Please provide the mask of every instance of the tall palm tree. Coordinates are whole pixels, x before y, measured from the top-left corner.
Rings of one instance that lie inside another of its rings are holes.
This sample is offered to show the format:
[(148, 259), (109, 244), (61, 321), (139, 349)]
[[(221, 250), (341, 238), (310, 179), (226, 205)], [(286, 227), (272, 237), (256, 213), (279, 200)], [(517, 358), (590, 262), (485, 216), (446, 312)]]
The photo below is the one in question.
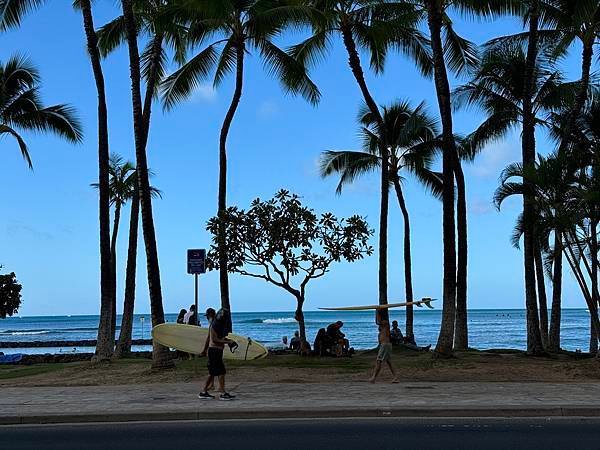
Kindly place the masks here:
[[(519, 125), (525, 129), (525, 125), (532, 121), (534, 126), (546, 124), (545, 120), (549, 112), (563, 108), (573, 99), (577, 83), (563, 83), (562, 75), (546, 60), (536, 56), (536, 64), (533, 70), (533, 89), (528, 89), (529, 79), (528, 68), (530, 55), (519, 45), (506, 44), (490, 47), (483, 56), (480, 67), (474, 75), (473, 80), (457, 89), (453, 95), (457, 107), (465, 105), (479, 105), (488, 116), (477, 130), (469, 136), (479, 145), (503, 136), (511, 129)], [(535, 251), (535, 242), (530, 235), (531, 220), (526, 220), (524, 234), (524, 250), (526, 262), (526, 302), (528, 314), (528, 352), (536, 354), (543, 352), (536, 295)], [(530, 134), (525, 146), (528, 152), (532, 145), (535, 150), (535, 136)], [(524, 212), (527, 217), (532, 217), (534, 213), (528, 202)], [(525, 190), (525, 197), (529, 200), (529, 190)], [(533, 118), (529, 118), (529, 111), (534, 113)]]
[[(110, 332), (113, 342), (115, 338), (116, 322), (116, 298), (117, 262), (116, 247), (122, 208), (131, 196), (132, 181), (136, 181), (133, 175), (135, 171), (135, 166), (128, 161), (126, 163), (120, 155), (113, 153), (109, 159), (109, 175), (110, 205), (114, 207), (113, 225), (110, 244), (111, 254), (111, 266), (113, 273), (113, 278), (115, 293), (112, 299)], [(99, 183), (93, 183), (92, 187), (99, 188)]]
[[(227, 203), (227, 138), (242, 95), (245, 60), (251, 49), (257, 51), (270, 71), (279, 78), (285, 91), (300, 94), (312, 104), (319, 102), (320, 94), (315, 84), (309, 79), (303, 66), (272, 42), (289, 23), (297, 21), (302, 8), (268, 0), (193, 0), (182, 4), (180, 12), (182, 21), (188, 25), (188, 41), (191, 46), (202, 46), (200, 51), (165, 80), (163, 86), (163, 96), (165, 108), (169, 109), (190, 95), (200, 82), (207, 79), (214, 70), (214, 85), (218, 86), (228, 74), (235, 73), (235, 86), (233, 96), (222, 125), (219, 140), (219, 164), (218, 217), (222, 218), (226, 211)], [(222, 307), (230, 309), (229, 289), (225, 240), (225, 229), (219, 233), (219, 266), (221, 303)]]
[[(441, 195), (442, 190), (440, 174), (433, 172), (430, 168), (432, 160), (439, 144), (437, 137), (437, 121), (427, 114), (423, 102), (413, 109), (407, 101), (401, 101), (382, 108), (382, 116), (386, 131), (382, 131), (368, 108), (364, 107), (360, 111), (359, 120), (363, 142), (363, 151), (326, 151), (321, 156), (321, 175), (324, 177), (339, 173), (340, 179), (336, 191), (340, 195), (344, 186), (353, 182), (355, 178), (367, 172), (381, 170), (382, 160), (381, 156), (382, 136), (385, 135), (388, 141), (390, 188), (394, 188), (403, 217), (404, 225), (404, 257), (405, 301), (413, 302), (410, 219), (402, 187), (405, 172), (412, 174), (437, 196)], [(412, 307), (407, 307), (405, 331), (407, 336), (414, 336)]]
[(19, 26), (23, 17), (29, 12), (35, 9), (43, 4), (45, 0), (0, 0), (0, 32), (5, 31), (11, 28), (14, 28)]
[[(141, 73), (140, 56), (137, 39), (138, 29), (132, 0), (122, 0), (122, 10), (128, 48), (130, 67), (130, 74), (132, 89), (132, 105), (136, 159), (136, 169), (139, 193), (143, 232), (146, 252), (148, 280), (152, 321), (153, 327), (164, 322), (164, 313), (156, 237), (152, 208), (152, 196), (150, 184), (146, 150), (147, 139), (146, 126), (144, 119), (141, 92)], [(169, 350), (156, 342), (153, 342), (153, 368), (160, 368), (172, 367), (173, 363), (169, 356)]]
[[(305, 65), (313, 64), (323, 58), (329, 49), (334, 34), (340, 36), (348, 56), (349, 67), (359, 87), (364, 101), (379, 129), (385, 133), (382, 115), (367, 85), (359, 52), (364, 49), (370, 57), (370, 66), (376, 72), (383, 71), (388, 50), (392, 47), (398, 49), (413, 59), (424, 74), (431, 73), (431, 63), (427, 40), (416, 27), (421, 15), (409, 5), (399, 2), (384, 2), (376, 0), (359, 1), (355, 0), (309, 0), (305, 2), (314, 11), (312, 24), (313, 32), (311, 36), (301, 43), (290, 48), (290, 53)], [(387, 279), (388, 206), (390, 177), (388, 163), (382, 163), (381, 168), (381, 198), (380, 205), (378, 278), (379, 304), (388, 304)], [(380, 156), (382, 161), (389, 161), (388, 145), (381, 145)], [(387, 138), (382, 134), (380, 142), (385, 143)], [(388, 311), (384, 309), (386, 317)]]
[(26, 58), (19, 56), (13, 56), (4, 64), (0, 64), (0, 136), (7, 135), (14, 138), (27, 165), (32, 169), (32, 163), (28, 146), (21, 133), (29, 131), (53, 133), (73, 143), (80, 143), (82, 139), (81, 125), (72, 107), (62, 104), (51, 106), (44, 106), (40, 97), (40, 77), (38, 71)]
[(99, 227), (100, 259), (100, 295), (101, 305), (96, 350), (96, 357), (100, 360), (108, 360), (112, 356), (114, 345), (114, 340), (110, 332), (111, 328), (112, 307), (116, 293), (111, 259), (110, 240), (110, 206), (108, 121), (105, 84), (100, 54), (98, 47), (98, 38), (94, 27), (91, 0), (74, 0), (74, 7), (79, 8), (82, 14), (84, 30), (98, 97), (98, 137), (99, 193)]
[[(526, 228), (525, 220), (533, 220), (533, 228), (536, 234), (536, 242), (548, 246), (550, 235), (554, 234), (556, 248), (556, 238), (563, 239), (559, 247), (566, 255), (575, 276), (582, 288), (591, 314), (592, 326), (596, 332), (600, 327), (597, 312), (594, 316), (594, 307), (591, 295), (583, 280), (583, 272), (578, 269), (577, 261), (582, 259), (589, 272), (589, 266), (582, 244), (586, 239), (581, 240), (576, 228), (587, 229), (582, 221), (587, 213), (582, 206), (582, 200), (591, 191), (582, 188), (581, 161), (561, 152), (545, 157), (539, 156), (534, 166), (525, 165), (518, 163), (509, 165), (501, 174), (501, 184), (495, 193), (494, 200), (498, 208), (507, 197), (514, 195), (524, 195), (526, 190), (530, 190), (529, 194), (533, 200), (535, 214), (528, 219), (523, 213), (519, 219), (513, 241), (516, 244)], [(519, 177), (521, 181), (513, 181)], [(557, 252), (555, 247), (551, 253)]]

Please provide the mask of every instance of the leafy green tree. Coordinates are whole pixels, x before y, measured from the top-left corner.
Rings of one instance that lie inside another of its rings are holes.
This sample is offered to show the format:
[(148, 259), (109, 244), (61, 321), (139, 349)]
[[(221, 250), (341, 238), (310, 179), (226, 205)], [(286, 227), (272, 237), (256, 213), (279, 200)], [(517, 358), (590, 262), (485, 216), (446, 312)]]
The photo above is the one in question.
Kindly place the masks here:
[(319, 216), (311, 209), (302, 205), (298, 196), (281, 189), (271, 201), (254, 200), (247, 211), (232, 207), (228, 208), (224, 214), (210, 219), (206, 229), (213, 235), (212, 244), (207, 257), (209, 269), (219, 269), (219, 232), (225, 230), (229, 271), (264, 280), (287, 291), (296, 299), (295, 318), (298, 322), (304, 350), (308, 347), (307, 342), (303, 306), (305, 302), (307, 285), (312, 280), (322, 277), (329, 271), (332, 264), (343, 260), (353, 262), (373, 253), (373, 249), (368, 242), (373, 233), (364, 219), (358, 216), (340, 219), (329, 213)]
[(111, 328), (112, 308), (115, 303), (116, 290), (111, 258), (110, 239), (110, 203), (109, 168), (108, 114), (106, 100), (106, 90), (100, 53), (98, 47), (98, 38), (94, 26), (92, 7), (90, 0), (75, 0), (73, 4), (75, 8), (81, 10), (87, 47), (98, 97), (98, 108), (97, 112), (98, 128), (98, 158), (99, 222), (100, 268), (100, 316), (95, 357), (102, 361), (109, 360), (113, 354), (114, 338), (111, 334)]
[[(381, 170), (382, 158), (381, 159), (382, 135), (386, 136), (389, 143), (389, 166), (390, 188), (394, 188), (403, 217), (404, 225), (404, 273), (406, 302), (413, 302), (410, 219), (402, 187), (406, 173), (411, 173), (437, 196), (441, 195), (442, 190), (441, 175), (431, 170), (430, 166), (440, 143), (438, 138), (437, 121), (428, 115), (423, 102), (413, 109), (407, 101), (393, 103), (388, 107), (382, 107), (382, 115), (385, 131), (382, 131), (368, 108), (362, 107), (359, 116), (360, 130), (363, 142), (363, 151), (328, 151), (323, 153), (321, 159), (321, 176), (329, 176), (335, 174), (341, 175), (336, 193), (341, 194), (343, 186), (352, 183), (356, 178), (364, 173)], [(411, 337), (414, 333), (412, 305), (406, 308), (406, 334)]]
[(62, 104), (47, 107), (42, 104), (39, 85), (40, 77), (36, 69), (25, 57), (13, 56), (4, 64), (0, 64), (0, 136), (5, 135), (14, 138), (26, 163), (32, 169), (32, 162), (27, 144), (22, 135), (23, 132), (40, 132), (52, 133), (73, 143), (82, 143), (82, 132), (79, 120), (71, 106)]
[(4, 319), (8, 316), (9, 317), (17, 313), (19, 308), (21, 305), (21, 293), (22, 287), (18, 282), (15, 274), (13, 271), (12, 273), (0, 275), (0, 319)]
[[(370, 66), (376, 72), (383, 72), (387, 53), (392, 48), (399, 50), (413, 59), (424, 74), (431, 73), (431, 62), (428, 41), (416, 27), (420, 16), (407, 2), (385, 2), (377, 0), (356, 1), (352, 0), (309, 0), (304, 3), (312, 9), (312, 35), (301, 43), (290, 48), (290, 52), (294, 57), (305, 65), (312, 65), (324, 59), (331, 46), (332, 38), (337, 35), (341, 38), (348, 57), (349, 67), (359, 87), (364, 101), (381, 130), (385, 130), (380, 110), (368, 87), (361, 59), (360, 52), (364, 51), (370, 58)], [(389, 197), (389, 164), (381, 164), (381, 195), (379, 228), (378, 271), (379, 304), (388, 304), (387, 276), (388, 209)], [(382, 145), (380, 151), (381, 161), (389, 161), (388, 145)], [(383, 136), (382, 142), (386, 142), (387, 138)], [(387, 316), (387, 309), (383, 314)]]
[(0, 0), (0, 32), (13, 28), (19, 27), (22, 19), (26, 14), (40, 6), (46, 1), (44, 0)]
[[(285, 91), (301, 95), (314, 105), (319, 101), (320, 94), (316, 86), (307, 75), (304, 66), (275, 44), (274, 40), (290, 24), (298, 23), (302, 16), (302, 7), (269, 0), (193, 0), (181, 3), (180, 20), (188, 26), (188, 43), (193, 46), (201, 46), (202, 50), (192, 57), (163, 82), (163, 97), (165, 108), (170, 109), (177, 103), (190, 96), (199, 83), (213, 75), (214, 86), (218, 86), (231, 73), (235, 73), (235, 86), (233, 96), (222, 125), (219, 141), (218, 215), (225, 214), (227, 203), (227, 138), (242, 95), (245, 61), (250, 51), (254, 50), (260, 55), (269, 71), (278, 77)], [(222, 306), (230, 309), (226, 246), (221, 234), (220, 257), (220, 289)]]

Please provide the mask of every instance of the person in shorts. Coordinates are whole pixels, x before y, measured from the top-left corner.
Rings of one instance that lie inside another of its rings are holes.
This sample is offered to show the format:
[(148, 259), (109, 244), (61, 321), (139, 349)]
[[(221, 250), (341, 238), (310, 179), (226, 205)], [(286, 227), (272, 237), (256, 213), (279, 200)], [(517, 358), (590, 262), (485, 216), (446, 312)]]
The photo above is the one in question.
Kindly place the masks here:
[(376, 316), (376, 323), (378, 326), (378, 340), (379, 344), (375, 367), (372, 376), (369, 380), (372, 383), (374, 383), (381, 370), (382, 363), (385, 362), (388, 366), (391, 372), (394, 377), (392, 382), (397, 384), (398, 378), (391, 361), (392, 345), (391, 341), (389, 320), (381, 318), (378, 310)]
[[(220, 395), (219, 400), (231, 400), (236, 398), (225, 390), (225, 381), (226, 369), (223, 360), (223, 353), (226, 344), (231, 347), (237, 345), (234, 341), (225, 337), (228, 333), (227, 311), (220, 310), (210, 324), (207, 342), (206, 354), (208, 358), (208, 375), (202, 392), (197, 395), (201, 399), (212, 399), (216, 398), (207, 391), (214, 386), (215, 377), (218, 379)], [(202, 354), (206, 353), (203, 350)]]

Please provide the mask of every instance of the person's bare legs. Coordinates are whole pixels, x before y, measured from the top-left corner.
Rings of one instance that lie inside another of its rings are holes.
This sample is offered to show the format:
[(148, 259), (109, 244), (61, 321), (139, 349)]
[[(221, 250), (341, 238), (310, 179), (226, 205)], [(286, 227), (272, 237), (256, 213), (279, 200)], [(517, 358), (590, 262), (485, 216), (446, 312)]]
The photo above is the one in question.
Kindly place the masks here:
[(219, 385), (219, 390), (221, 393), (225, 393), (225, 375), (219, 375), (218, 379)]
[(393, 377), (392, 383), (398, 383), (399, 381), (397, 374), (392, 364), (390, 359), (387, 359), (386, 362), (394, 378)]
[(208, 392), (209, 389), (213, 389), (214, 387), (214, 376), (210, 375), (209, 375), (206, 380), (204, 387), (204, 391), (202, 392)]
[(376, 362), (372, 377), (369, 380), (369, 382), (374, 383), (377, 377), (381, 370), (381, 362), (380, 360), (376, 360)]

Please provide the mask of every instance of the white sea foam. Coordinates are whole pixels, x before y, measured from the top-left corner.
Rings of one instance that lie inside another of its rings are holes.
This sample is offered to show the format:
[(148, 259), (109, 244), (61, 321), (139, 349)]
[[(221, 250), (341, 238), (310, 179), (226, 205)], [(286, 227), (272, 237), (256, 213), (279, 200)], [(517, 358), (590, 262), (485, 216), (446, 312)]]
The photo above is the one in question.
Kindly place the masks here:
[(46, 334), (50, 332), (46, 330), (41, 330), (43, 331), (27, 331), (13, 332), (9, 334), (13, 336), (30, 335), (37, 335)]
[(293, 318), (276, 318), (274, 319), (265, 319), (261, 322), (267, 324), (277, 324), (290, 323), (294, 323), (297, 321)]

